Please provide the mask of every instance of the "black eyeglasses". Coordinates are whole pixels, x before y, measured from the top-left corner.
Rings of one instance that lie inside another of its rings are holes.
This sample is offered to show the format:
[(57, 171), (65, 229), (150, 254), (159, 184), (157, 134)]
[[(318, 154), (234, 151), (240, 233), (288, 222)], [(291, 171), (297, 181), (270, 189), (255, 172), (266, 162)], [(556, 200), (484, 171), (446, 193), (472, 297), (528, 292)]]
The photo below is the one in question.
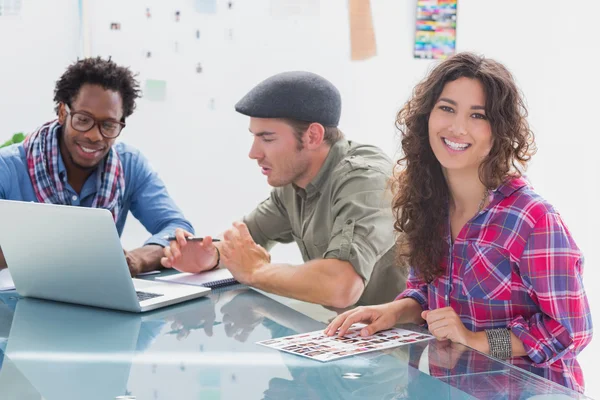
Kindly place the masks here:
[(69, 106), (65, 104), (67, 114), (71, 116), (71, 127), (76, 131), (84, 133), (90, 131), (96, 125), (98, 125), (101, 135), (106, 138), (111, 139), (118, 137), (126, 124), (112, 119), (98, 120), (86, 113), (75, 111), (71, 112)]

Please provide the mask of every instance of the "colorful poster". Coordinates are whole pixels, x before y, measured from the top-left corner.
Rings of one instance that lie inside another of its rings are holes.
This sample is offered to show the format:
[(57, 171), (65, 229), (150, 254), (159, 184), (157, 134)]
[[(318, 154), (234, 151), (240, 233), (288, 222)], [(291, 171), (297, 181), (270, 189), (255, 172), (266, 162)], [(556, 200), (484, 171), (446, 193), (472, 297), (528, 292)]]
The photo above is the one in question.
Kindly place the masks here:
[(456, 39), (457, 0), (417, 0), (417, 11), (415, 41), (414, 58), (435, 59), (443, 59), (455, 53)]
[(362, 324), (354, 324), (343, 337), (333, 336), (326, 336), (322, 330), (273, 339), (257, 342), (257, 344), (293, 354), (324, 362), (351, 356), (404, 345), (432, 339), (432, 335), (419, 333), (403, 329), (395, 328), (379, 332), (368, 337), (360, 337), (360, 330), (366, 325)]

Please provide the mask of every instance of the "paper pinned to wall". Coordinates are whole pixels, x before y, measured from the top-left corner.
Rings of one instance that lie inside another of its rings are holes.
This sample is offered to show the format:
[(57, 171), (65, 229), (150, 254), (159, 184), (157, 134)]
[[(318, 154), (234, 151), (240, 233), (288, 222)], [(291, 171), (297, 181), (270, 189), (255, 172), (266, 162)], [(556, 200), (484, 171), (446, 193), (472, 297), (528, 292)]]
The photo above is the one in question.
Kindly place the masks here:
[(364, 60), (376, 56), (376, 44), (370, 0), (349, 0), (350, 37), (351, 45), (351, 60)]
[(270, 12), (273, 17), (281, 17), (300, 16), (315, 17), (320, 15), (320, 0), (271, 0)]
[(22, 0), (0, 0), (0, 17), (5, 16), (10, 16), (12, 17), (20, 15), (22, 6)]
[(167, 82), (163, 80), (154, 80), (148, 79), (147, 81), (146, 79), (143, 95), (144, 98), (150, 101), (166, 101), (166, 90)]
[(215, 14), (217, 11), (217, 5), (216, 0), (195, 0), (195, 8), (197, 12), (202, 13), (211, 14)]

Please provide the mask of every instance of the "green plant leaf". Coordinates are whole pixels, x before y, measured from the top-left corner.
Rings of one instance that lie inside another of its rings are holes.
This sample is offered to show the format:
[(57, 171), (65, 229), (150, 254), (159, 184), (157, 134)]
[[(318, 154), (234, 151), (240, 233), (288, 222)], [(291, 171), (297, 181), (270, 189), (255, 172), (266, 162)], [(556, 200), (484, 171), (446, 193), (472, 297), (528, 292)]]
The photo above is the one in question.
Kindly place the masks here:
[(11, 139), (8, 140), (1, 145), (0, 144), (0, 148), (8, 146), (13, 144), (22, 142), (25, 138), (26, 136), (21, 132), (14, 134)]

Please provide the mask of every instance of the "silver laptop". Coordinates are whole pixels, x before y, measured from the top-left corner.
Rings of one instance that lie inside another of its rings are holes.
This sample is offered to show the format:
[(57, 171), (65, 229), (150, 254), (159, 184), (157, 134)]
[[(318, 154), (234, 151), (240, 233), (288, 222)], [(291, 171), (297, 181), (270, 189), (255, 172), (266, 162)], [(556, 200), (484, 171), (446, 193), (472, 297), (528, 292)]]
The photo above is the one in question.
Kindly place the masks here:
[(0, 200), (0, 245), (19, 295), (133, 312), (142, 312), (200, 297), (210, 292), (210, 288), (145, 280), (131, 279), (127, 264), (112, 215), (108, 210), (103, 209)]

